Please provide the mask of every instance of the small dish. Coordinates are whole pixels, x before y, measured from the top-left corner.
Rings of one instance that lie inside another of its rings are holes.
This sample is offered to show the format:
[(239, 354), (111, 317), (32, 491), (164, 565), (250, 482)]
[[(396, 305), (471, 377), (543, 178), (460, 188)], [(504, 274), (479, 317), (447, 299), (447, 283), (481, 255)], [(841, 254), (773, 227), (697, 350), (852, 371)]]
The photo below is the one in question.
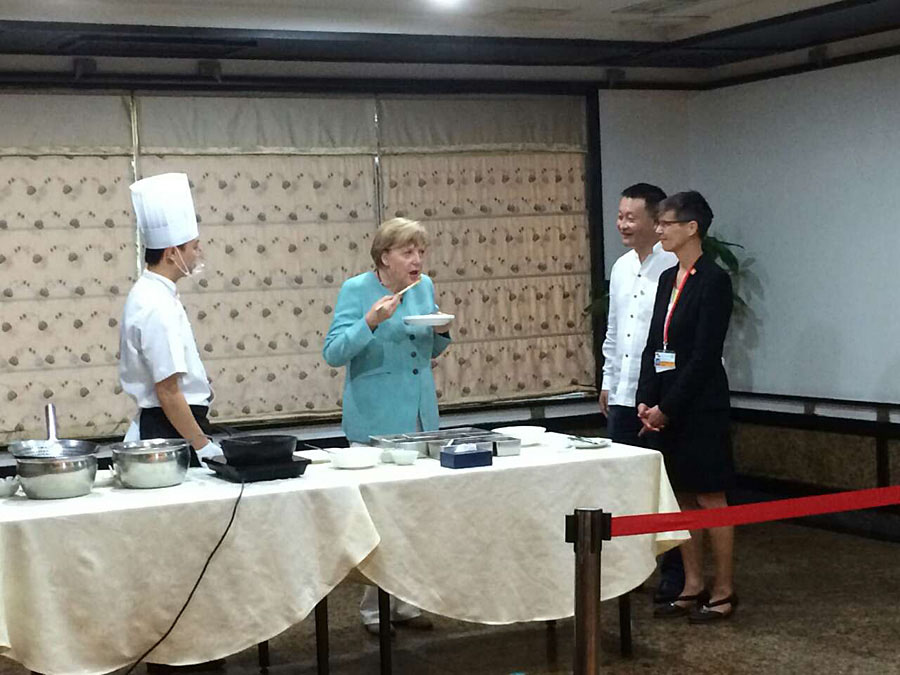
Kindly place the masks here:
[(388, 450), (391, 454), (394, 463), (398, 465), (409, 465), (414, 464), (419, 455), (419, 451), (415, 449), (401, 449), (400, 448)]
[(419, 315), (415, 315), (404, 317), (403, 320), (406, 324), (414, 326), (429, 326), (438, 327), (446, 325), (453, 321), (455, 314), (435, 313), (433, 314)]
[(18, 477), (15, 476), (0, 478), (0, 497), (11, 497), (17, 493), (19, 486), (19, 482)]
[(541, 426), (512, 426), (508, 427), (494, 428), (493, 432), (520, 439), (522, 446), (529, 446), (543, 443), (545, 439), (546, 428)]

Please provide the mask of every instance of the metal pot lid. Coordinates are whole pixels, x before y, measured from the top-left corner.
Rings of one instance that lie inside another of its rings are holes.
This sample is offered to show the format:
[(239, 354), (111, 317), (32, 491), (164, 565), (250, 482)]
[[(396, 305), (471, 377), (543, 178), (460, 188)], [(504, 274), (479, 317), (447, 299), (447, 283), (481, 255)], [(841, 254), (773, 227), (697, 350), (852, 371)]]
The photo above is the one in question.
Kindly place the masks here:
[(52, 459), (79, 458), (96, 454), (98, 450), (98, 444), (93, 442), (62, 439), (52, 439), (50, 440), (29, 440), (15, 442), (9, 445), (8, 450), (16, 459)]

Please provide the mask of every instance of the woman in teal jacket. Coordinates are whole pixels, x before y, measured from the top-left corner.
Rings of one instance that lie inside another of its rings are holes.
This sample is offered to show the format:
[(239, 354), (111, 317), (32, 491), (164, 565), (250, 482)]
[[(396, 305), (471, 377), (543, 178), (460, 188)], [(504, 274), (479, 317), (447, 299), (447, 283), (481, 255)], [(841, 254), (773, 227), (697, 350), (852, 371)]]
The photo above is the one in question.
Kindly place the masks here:
[[(438, 407), (431, 361), (450, 345), (449, 327), (410, 326), (403, 322), (404, 317), (436, 312), (432, 280), (421, 272), (427, 242), (424, 229), (417, 221), (396, 218), (382, 224), (374, 237), (371, 253), (376, 269), (348, 279), (341, 288), (323, 352), (326, 362), (333, 367), (346, 366), (342, 411), (342, 427), (350, 443), (368, 444), (370, 436), (438, 429)], [(430, 629), (433, 624), (413, 605), (391, 598), (391, 621), (413, 628)], [(379, 618), (376, 588), (367, 585), (360, 607), (361, 618), (366, 629), (374, 635), (378, 634)], [(399, 292), (413, 283), (417, 284), (400, 297)]]
[[(348, 279), (341, 287), (331, 325), (325, 340), (323, 355), (327, 363), (334, 367), (346, 366), (342, 411), (342, 427), (350, 442), (369, 443), (369, 436), (438, 429), (439, 424), (437, 398), (430, 360), (443, 352), (450, 344), (449, 327), (410, 326), (402, 321), (405, 316), (428, 314), (436, 311), (433, 282), (421, 272), (427, 242), (424, 228), (417, 222), (397, 217), (382, 224), (374, 238), (371, 250), (376, 269)], [(420, 282), (400, 297), (396, 294), (414, 282)]]

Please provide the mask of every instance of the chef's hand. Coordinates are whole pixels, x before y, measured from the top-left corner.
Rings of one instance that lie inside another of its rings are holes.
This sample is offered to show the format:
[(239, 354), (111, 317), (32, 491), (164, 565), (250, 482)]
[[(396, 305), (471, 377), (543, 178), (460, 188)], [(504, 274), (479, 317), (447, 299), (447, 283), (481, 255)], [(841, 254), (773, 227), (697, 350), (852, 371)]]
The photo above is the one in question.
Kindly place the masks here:
[(604, 416), (608, 417), (609, 411), (609, 406), (608, 402), (609, 398), (609, 390), (603, 389), (605, 390), (601, 390), (599, 397), (599, 404), (601, 412)]
[(225, 454), (219, 445), (212, 441), (208, 441), (202, 448), (196, 450), (196, 453), (199, 459), (208, 459)]
[(401, 297), (395, 294), (393, 295), (385, 296), (376, 301), (370, 308), (365, 316), (366, 322), (370, 330), (374, 330), (379, 324), (388, 319), (393, 315), (400, 303)]

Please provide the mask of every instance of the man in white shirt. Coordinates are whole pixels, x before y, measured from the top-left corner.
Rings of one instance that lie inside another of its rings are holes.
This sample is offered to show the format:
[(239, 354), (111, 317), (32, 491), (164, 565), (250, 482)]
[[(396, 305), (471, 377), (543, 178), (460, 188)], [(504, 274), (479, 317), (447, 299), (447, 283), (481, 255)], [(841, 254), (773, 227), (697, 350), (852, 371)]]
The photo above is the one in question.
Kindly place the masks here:
[(675, 255), (661, 249), (656, 231), (657, 206), (667, 195), (657, 186), (639, 182), (623, 191), (618, 210), (617, 228), (622, 237), (623, 244), (631, 249), (615, 262), (610, 273), (609, 312), (606, 335), (602, 348), (604, 362), (600, 401), (601, 410), (607, 418), (608, 433), (613, 441), (633, 445), (645, 445), (644, 437), (638, 437), (641, 426), (637, 413), (635, 397), (640, 373), (641, 358), (647, 339), (656, 294), (657, 282), (661, 272), (677, 263)]
[[(205, 436), (209, 426), (207, 415), (212, 393), (207, 375), (200, 358), (191, 326), (176, 289), (177, 280), (196, 273), (202, 265), (197, 223), (188, 178), (184, 173), (159, 174), (139, 181), (131, 186), (132, 198), (145, 251), (146, 268), (129, 292), (121, 325), (119, 374), (123, 390), (135, 400), (139, 411), (124, 440), (159, 438), (185, 438), (199, 457), (220, 455), (222, 450)], [(195, 456), (191, 464), (200, 466)]]
[[(637, 183), (622, 191), (616, 223), (624, 245), (632, 249), (615, 261), (610, 275), (609, 312), (606, 335), (602, 348), (604, 358), (603, 377), (599, 401), (602, 413), (606, 416), (609, 437), (615, 442), (633, 445), (648, 445), (653, 443), (653, 434), (638, 436), (642, 426), (637, 414), (636, 393), (640, 372), (642, 354), (646, 345), (655, 301), (658, 280), (661, 273), (678, 262), (674, 254), (662, 250), (656, 231), (659, 203), (667, 196), (661, 188), (647, 183)], [(660, 585), (654, 596), (655, 602), (666, 602), (679, 595), (684, 583), (682, 560), (678, 549), (673, 549), (663, 557)]]

